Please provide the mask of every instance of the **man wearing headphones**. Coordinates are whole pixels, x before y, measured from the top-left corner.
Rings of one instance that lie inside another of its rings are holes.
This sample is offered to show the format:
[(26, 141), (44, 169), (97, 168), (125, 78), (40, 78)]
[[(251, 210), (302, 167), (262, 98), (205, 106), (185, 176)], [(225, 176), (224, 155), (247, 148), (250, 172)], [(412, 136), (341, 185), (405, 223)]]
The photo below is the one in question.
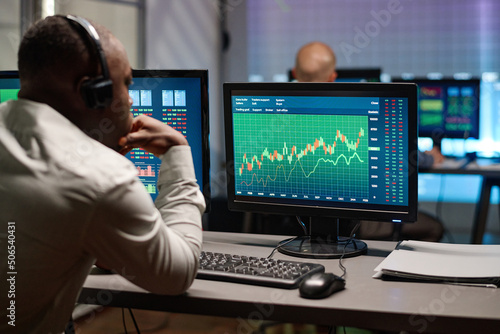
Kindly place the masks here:
[[(180, 294), (189, 287), (195, 276), (202, 239), (201, 216), (205, 208), (204, 199), (196, 182), (190, 148), (183, 135), (164, 124), (146, 116), (133, 118), (130, 112), (131, 100), (128, 94), (128, 86), (132, 81), (132, 73), (123, 45), (105, 28), (75, 16), (52, 16), (35, 23), (26, 33), (21, 42), (18, 54), (18, 63), (21, 87), (17, 100), (0, 104), (0, 217), (1, 271), (8, 274), (7, 280), (2, 279), (2, 293), (11, 292), (8, 305), (1, 305), (0, 333), (39, 333), (62, 332), (71, 315), (77, 296), (90, 269), (95, 262), (120, 274), (135, 284), (152, 292), (163, 294)], [(121, 155), (136, 147), (140, 147), (162, 159), (161, 172), (158, 180), (159, 194), (155, 204), (137, 176), (133, 164)]]

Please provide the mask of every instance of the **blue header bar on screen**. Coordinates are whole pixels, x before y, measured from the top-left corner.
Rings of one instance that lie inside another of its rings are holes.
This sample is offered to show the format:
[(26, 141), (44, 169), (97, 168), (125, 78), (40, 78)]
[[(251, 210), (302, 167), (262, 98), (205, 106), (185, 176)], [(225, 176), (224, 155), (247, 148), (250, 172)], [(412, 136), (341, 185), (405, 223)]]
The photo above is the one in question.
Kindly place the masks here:
[(299, 107), (303, 111), (309, 109), (313, 109), (317, 111), (320, 109), (340, 108), (349, 110), (358, 109), (364, 110), (371, 109), (379, 110), (379, 97), (330, 97), (308, 96), (232, 96), (233, 110), (237, 112), (292, 112)]

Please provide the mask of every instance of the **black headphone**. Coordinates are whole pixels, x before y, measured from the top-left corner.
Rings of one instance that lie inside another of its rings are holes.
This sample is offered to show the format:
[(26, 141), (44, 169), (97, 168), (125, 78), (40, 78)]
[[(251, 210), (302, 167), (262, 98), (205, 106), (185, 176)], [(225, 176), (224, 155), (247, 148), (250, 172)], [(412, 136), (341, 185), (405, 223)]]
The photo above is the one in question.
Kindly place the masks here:
[(89, 79), (82, 83), (81, 94), (85, 103), (88, 108), (93, 109), (105, 108), (111, 105), (113, 97), (113, 92), (112, 81), (110, 78), (105, 55), (101, 45), (100, 38), (96, 30), (92, 24), (83, 18), (71, 15), (64, 16), (70, 23), (75, 22), (90, 38), (90, 39), (95, 46), (100, 62), (102, 70), (102, 75), (95, 78)]

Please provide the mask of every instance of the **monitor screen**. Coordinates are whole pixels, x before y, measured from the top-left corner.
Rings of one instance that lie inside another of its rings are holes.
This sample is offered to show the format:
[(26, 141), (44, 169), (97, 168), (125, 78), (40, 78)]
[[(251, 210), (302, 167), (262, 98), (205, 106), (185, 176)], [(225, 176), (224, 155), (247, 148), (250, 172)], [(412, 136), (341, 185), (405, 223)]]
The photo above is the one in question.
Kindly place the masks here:
[[(208, 211), (210, 202), (210, 180), (209, 145), (208, 70), (133, 70), (133, 82), (129, 89), (129, 93), (134, 102), (131, 109), (134, 116), (142, 114), (150, 116), (163, 122), (180, 132), (186, 137), (191, 147), (197, 181), (205, 197)], [(126, 155), (136, 166), (140, 179), (154, 200), (157, 195), (157, 178), (161, 162), (159, 158), (141, 149), (134, 149)]]
[(350, 69), (346, 68), (343, 69), (341, 68), (336, 69), (337, 75), (335, 82), (381, 82), (381, 68), (354, 68)]
[(255, 212), (388, 221), (399, 222), (412, 222), (416, 220), (417, 201), (417, 87), (413, 84), (347, 83), (226, 83), (224, 87), (224, 109), (225, 115), (228, 204), (230, 209)]
[(420, 78), (407, 80), (396, 79), (392, 81), (401, 82), (410, 82), (418, 84), (419, 105), (418, 103), (419, 137), (429, 137), (439, 141), (445, 138), (479, 138), (480, 88), (480, 79), (459, 80), (451, 79), (443, 79), (435, 80)]
[(17, 99), (17, 95), (20, 88), (20, 84), (18, 75), (17, 71), (0, 71), (0, 103), (13, 99)]

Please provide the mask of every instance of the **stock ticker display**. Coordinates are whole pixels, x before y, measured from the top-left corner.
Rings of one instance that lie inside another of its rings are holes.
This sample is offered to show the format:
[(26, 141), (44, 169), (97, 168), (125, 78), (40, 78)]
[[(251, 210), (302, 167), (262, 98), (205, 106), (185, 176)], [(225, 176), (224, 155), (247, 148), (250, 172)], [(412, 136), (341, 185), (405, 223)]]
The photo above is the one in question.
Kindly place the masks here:
[(428, 137), (441, 139), (446, 138), (479, 138), (480, 91), (480, 81), (475, 79), (467, 80), (455, 80), (451, 79), (435, 80), (418, 79), (411, 81), (417, 83), (419, 90), (419, 137)]

